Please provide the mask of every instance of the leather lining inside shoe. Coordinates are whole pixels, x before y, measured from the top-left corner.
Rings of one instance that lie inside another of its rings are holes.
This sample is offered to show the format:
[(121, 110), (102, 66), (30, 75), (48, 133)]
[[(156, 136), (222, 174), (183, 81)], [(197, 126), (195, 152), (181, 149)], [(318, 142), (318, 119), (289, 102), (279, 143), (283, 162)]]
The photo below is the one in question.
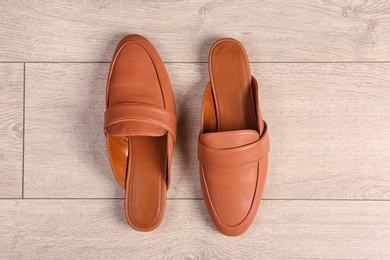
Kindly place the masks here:
[(166, 143), (167, 137), (165, 135), (160, 137), (134, 136), (129, 138), (130, 156), (130, 163), (126, 179), (125, 207), (129, 213), (128, 217), (132, 224), (137, 225), (139, 229), (149, 228), (157, 224), (161, 218), (163, 212), (162, 205), (166, 195), (166, 157)]
[(127, 169), (128, 147), (128, 136), (115, 136), (107, 135), (107, 148), (110, 159), (112, 169), (115, 174), (114, 175), (120, 185), (125, 189), (125, 181)]
[(216, 107), (217, 127), (218, 131), (229, 131), (249, 129), (258, 130), (253, 94), (252, 79), (246, 52), (242, 49), (244, 48), (237, 43), (229, 40), (218, 43), (212, 50), (210, 56), (210, 73), (212, 84), (212, 88)]
[(204, 99), (202, 120), (201, 125), (202, 133), (216, 132), (217, 130), (217, 122), (216, 113), (213, 95), (210, 83), (206, 88)]

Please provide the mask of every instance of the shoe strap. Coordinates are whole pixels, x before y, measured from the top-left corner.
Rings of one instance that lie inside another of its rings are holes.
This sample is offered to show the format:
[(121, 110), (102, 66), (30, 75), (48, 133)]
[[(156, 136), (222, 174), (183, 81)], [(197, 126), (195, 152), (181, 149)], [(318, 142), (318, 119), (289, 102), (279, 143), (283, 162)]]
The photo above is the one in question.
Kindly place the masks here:
[[(123, 103), (112, 106), (106, 109), (104, 116), (104, 130), (106, 134), (118, 136), (147, 135), (145, 136), (159, 136), (165, 133), (165, 130), (169, 132), (172, 137), (174, 142), (176, 142), (177, 120), (176, 115), (164, 108), (152, 105), (137, 103)], [(142, 131), (135, 126), (142, 125)], [(164, 130), (162, 133), (160, 129)]]
[[(267, 125), (264, 121), (264, 129), (262, 134), (258, 140), (245, 145), (231, 148), (222, 148), (219, 144), (217, 148), (214, 146), (202, 142), (202, 137), (199, 138), (198, 151), (198, 158), (201, 164), (211, 167), (215, 167), (228, 168), (238, 167), (244, 165), (260, 160), (268, 154), (270, 147), (269, 138), (267, 129)], [(217, 139), (219, 132), (214, 132), (216, 133), (212, 133)]]

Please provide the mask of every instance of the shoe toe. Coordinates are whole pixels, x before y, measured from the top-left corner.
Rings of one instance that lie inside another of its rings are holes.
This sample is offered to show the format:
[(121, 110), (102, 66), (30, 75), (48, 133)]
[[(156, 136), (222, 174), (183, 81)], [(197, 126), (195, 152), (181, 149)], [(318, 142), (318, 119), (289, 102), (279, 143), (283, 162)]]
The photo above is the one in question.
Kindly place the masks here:
[(257, 162), (237, 168), (218, 169), (210, 167), (203, 166), (203, 183), (205, 194), (205, 198), (208, 202), (213, 220), (216, 225), (222, 233), (229, 235), (238, 235), (244, 232), (250, 226), (250, 222), (246, 221), (251, 214), (256, 193), (257, 180), (258, 176), (258, 171)]

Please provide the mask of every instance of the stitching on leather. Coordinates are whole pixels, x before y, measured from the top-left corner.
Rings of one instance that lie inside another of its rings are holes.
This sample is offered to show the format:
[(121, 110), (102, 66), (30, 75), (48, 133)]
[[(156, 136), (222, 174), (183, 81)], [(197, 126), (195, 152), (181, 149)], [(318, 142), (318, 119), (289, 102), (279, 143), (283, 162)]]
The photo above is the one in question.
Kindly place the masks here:
[[(220, 218), (215, 209), (212, 201), (210, 195), (208, 187), (206, 180), (204, 167), (205, 166), (201, 165), (202, 177), (207, 196), (209, 202), (215, 217), (218, 222), (224, 226), (226, 226), (225, 225)], [(229, 227), (228, 225), (227, 227)]]
[[(172, 129), (170, 128), (167, 129), (165, 125), (160, 123), (159, 122), (155, 120), (151, 120), (141, 119), (135, 118), (137, 119), (130, 119), (132, 120), (127, 119), (119, 120), (114, 122), (117, 123), (119, 123), (129, 121), (137, 121), (148, 122), (152, 122), (150, 121), (154, 122), (160, 126), (164, 127), (172, 136), (173, 134)], [(109, 124), (106, 128), (110, 126), (115, 123), (111, 124)]]
[[(259, 139), (249, 144), (235, 148), (222, 148), (220, 149), (212, 148), (206, 145), (200, 140), (200, 136), (202, 136), (201, 134), (199, 137), (199, 142), (201, 142), (205, 147), (207, 149), (214, 151), (226, 151), (234, 149), (238, 149), (239, 150), (240, 148), (245, 149), (247, 149), (245, 148), (251, 145), (253, 145), (258, 142), (259, 142), (265, 138), (267, 132), (263, 131), (263, 133), (259, 138)], [(207, 133), (203, 135), (210, 135), (214, 133), (212, 133)], [(223, 132), (217, 132), (215, 133), (222, 134), (223, 136)], [(269, 131), (268, 130), (267, 128), (263, 130), (265, 130)]]
[[(167, 130), (172, 136), (175, 142), (176, 140), (177, 123), (177, 119), (176, 115), (175, 115), (165, 108), (160, 108), (162, 107), (147, 104), (139, 105), (141, 106), (150, 106), (168, 113), (172, 118), (175, 122), (174, 123), (175, 127), (173, 128), (166, 124), (154, 119), (146, 118), (141, 117), (127, 118), (112, 120), (108, 120), (108, 123), (104, 122), (104, 126), (106, 133), (107, 131), (108, 133), (107, 128), (117, 123), (120, 123), (128, 121), (138, 121), (150, 123), (154, 123), (162, 127)], [(119, 104), (111, 107), (110, 106), (111, 109), (121, 105)], [(136, 103), (126, 103), (130, 105), (132, 104), (137, 105)], [(106, 116), (106, 113), (108, 109), (107, 109), (105, 113)]]
[[(109, 92), (109, 88), (111, 81), (112, 73), (114, 69), (116, 62), (120, 52), (121, 52), (124, 47), (130, 44), (136, 44), (140, 46), (146, 51), (152, 62), (159, 84), (160, 91), (163, 99), (164, 108), (167, 108), (166, 105), (164, 92), (162, 88), (160, 76), (158, 72), (156, 64), (151, 54), (148, 50), (145, 45), (140, 42), (134, 40), (130, 40), (130, 41), (124, 43), (118, 50), (115, 55), (111, 64), (108, 79), (107, 85), (106, 102), (106, 108), (110, 107), (109, 106), (108, 102), (109, 98), (108, 96)], [(150, 42), (150, 45), (154, 48), (152, 44)], [(158, 52), (156, 50), (156, 52), (158, 56)]]
[(204, 167), (205, 166), (201, 165), (202, 169), (202, 176), (206, 190), (208, 200), (213, 211), (215, 217), (218, 222), (227, 229), (234, 229), (243, 224), (248, 218), (253, 210), (253, 206), (255, 198), (256, 198), (257, 192), (258, 183), (260, 179), (259, 177), (260, 173), (259, 170), (259, 165), (258, 163), (257, 172), (257, 180), (255, 190), (253, 197), (252, 202), (247, 214), (243, 220), (238, 224), (234, 226), (229, 226), (224, 223), (219, 216), (216, 211), (212, 202), (208, 189), (207, 183), (205, 177), (206, 173), (205, 175)]
[(259, 132), (252, 129), (243, 129), (243, 130), (239, 130), (224, 132), (213, 132), (202, 134), (205, 136), (210, 136), (214, 134), (218, 134), (219, 136), (223, 136), (225, 137), (230, 135), (234, 135), (235, 134), (240, 135), (244, 134), (244, 132), (242, 131), (246, 131), (245, 133), (250, 133), (248, 132), (253, 131), (257, 133), (258, 135), (259, 133), (259, 137), (260, 139), (260, 135)]
[[(215, 152), (220, 153), (223, 157), (225, 153), (226, 154), (236, 151), (237, 152), (245, 152), (245, 150), (253, 149), (255, 145), (259, 145), (258, 143), (262, 141), (262, 140), (267, 135), (263, 134), (260, 138), (260, 139), (250, 144), (236, 148), (224, 149), (217, 149), (211, 148), (206, 145), (199, 140), (198, 142), (198, 146), (201, 146), (201, 149), (198, 148), (198, 153), (203, 151), (200, 150), (204, 150), (210, 152)], [(240, 164), (232, 166), (216, 166), (205, 162), (201, 160), (200, 156), (198, 156), (199, 162), (200, 160), (202, 164), (209, 166), (207, 167), (216, 168), (233, 168), (241, 165), (243, 166), (254, 162), (262, 159), (266, 156), (267, 156), (269, 152), (269, 147), (267, 153), (260, 158), (256, 158), (247, 162)], [(261, 153), (261, 151), (258, 152)]]

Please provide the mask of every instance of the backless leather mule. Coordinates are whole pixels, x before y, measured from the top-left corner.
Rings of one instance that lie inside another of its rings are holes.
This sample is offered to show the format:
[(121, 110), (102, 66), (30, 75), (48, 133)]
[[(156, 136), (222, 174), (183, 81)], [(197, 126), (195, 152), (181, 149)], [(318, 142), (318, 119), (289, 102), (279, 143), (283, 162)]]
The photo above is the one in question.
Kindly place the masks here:
[(158, 227), (163, 218), (166, 205), (166, 196), (170, 183), (171, 166), (173, 150), (176, 138), (176, 117), (174, 96), (168, 75), (161, 58), (152, 44), (145, 38), (139, 35), (128, 35), (120, 41), (114, 53), (108, 77), (106, 97), (106, 110), (104, 116), (104, 125), (108, 154), (114, 176), (118, 182), (125, 190), (125, 212), (128, 223), (135, 229), (141, 231), (150, 231)]
[(245, 232), (254, 220), (260, 204), (265, 183), (268, 166), (268, 153), (270, 148), (267, 125), (263, 120), (258, 99), (258, 88), (256, 80), (251, 74), (250, 66), (246, 52), (241, 43), (233, 39), (221, 39), (212, 45), (209, 56), (209, 66), (210, 82), (206, 88), (202, 112), (201, 127), (198, 143), (198, 158), (200, 162), (200, 177), (203, 195), (209, 213), (216, 227), (225, 235), (236, 236)]

